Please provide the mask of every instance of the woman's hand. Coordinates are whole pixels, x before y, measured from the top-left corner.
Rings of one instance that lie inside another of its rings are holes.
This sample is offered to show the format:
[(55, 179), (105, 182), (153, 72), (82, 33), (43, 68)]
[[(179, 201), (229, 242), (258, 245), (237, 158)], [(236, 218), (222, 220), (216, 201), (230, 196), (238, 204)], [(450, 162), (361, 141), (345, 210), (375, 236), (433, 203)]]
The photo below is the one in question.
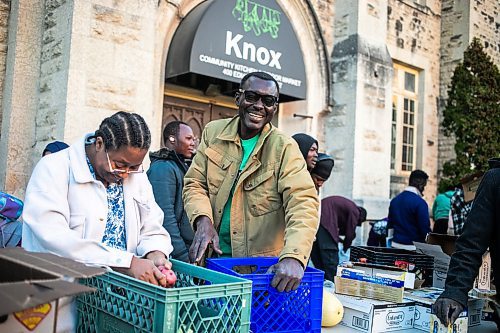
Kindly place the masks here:
[(129, 268), (116, 268), (114, 269), (122, 273), (143, 281), (150, 283), (154, 285), (158, 285), (163, 287), (167, 287), (167, 277), (159, 271), (158, 266), (163, 266), (171, 270), (172, 265), (167, 259), (163, 253), (159, 251), (152, 251), (147, 254), (144, 258), (140, 258), (133, 256), (132, 259), (131, 264)]

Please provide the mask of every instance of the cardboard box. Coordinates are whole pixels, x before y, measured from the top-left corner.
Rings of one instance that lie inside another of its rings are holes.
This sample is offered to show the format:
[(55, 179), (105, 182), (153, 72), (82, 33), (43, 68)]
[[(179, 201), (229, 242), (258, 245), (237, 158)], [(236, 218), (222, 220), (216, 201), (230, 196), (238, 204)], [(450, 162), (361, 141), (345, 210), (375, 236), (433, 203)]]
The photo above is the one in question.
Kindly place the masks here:
[[(340, 294), (362, 297), (398, 303), (402, 302), (404, 289), (406, 272), (400, 270), (399, 272), (390, 271), (378, 268), (370, 267), (376, 265), (355, 265), (352, 267), (343, 267), (339, 266), (337, 270), (337, 275), (335, 278), (335, 293)], [(414, 274), (413, 281), (414, 283)]]
[(491, 259), (490, 252), (488, 251), (483, 255), (482, 262), (481, 267), (480, 267), (478, 276), (475, 281), (474, 283), (474, 287), (480, 290), (489, 291), (491, 288)]
[(463, 188), (464, 194), (464, 198), (465, 202), (469, 202), (473, 200), (474, 198), (480, 183), (482, 179), (483, 174), (480, 172), (464, 177), (461, 181)]
[(340, 325), (348, 327), (362, 332), (373, 333), (377, 333), (413, 329), (414, 314), (415, 308), (413, 302), (409, 301), (401, 303), (394, 303), (374, 300), (337, 294), (336, 296), (344, 307), (344, 315)]
[[(425, 289), (414, 290), (405, 292), (405, 300), (411, 301), (415, 302), (415, 315), (414, 328), (428, 332), (432, 326), (431, 321), (431, 310), (432, 306), (443, 291), (443, 289), (437, 288), (423, 288)], [(468, 327), (479, 326), (481, 322), (481, 313), (483, 306), (484, 300), (471, 298), (468, 303), (468, 309), (461, 314), (459, 318), (466, 318)], [(465, 322), (464, 320), (460, 319), (461, 325)]]
[(447, 327), (441, 323), (439, 319), (433, 314), (430, 315), (430, 329), (426, 332), (435, 333), (468, 333), (468, 325), (467, 320), (468, 322), (467, 316), (463, 316), (463, 312), (457, 319), (454, 324)]
[[(438, 288), (444, 288), (448, 270), (452, 253), (455, 251), (455, 243), (458, 237), (456, 236), (436, 234), (430, 233), (427, 237), (427, 243), (414, 242), (417, 251), (434, 257), (433, 285), (431, 286)], [(479, 270), (478, 276), (480, 277), (475, 284), (481, 283), (482, 288), (485, 290), (489, 290), (490, 286), (491, 272), (491, 259), (488, 252), (483, 257), (483, 262)]]
[(0, 250), (0, 303), (0, 316), (4, 319), (0, 321), (0, 332), (16, 333), (27, 332), (54, 332), (57, 319), (57, 300), (64, 296), (69, 296), (91, 291), (94, 289), (69, 281), (78, 278), (89, 277), (106, 273), (106, 269), (97, 267), (90, 267), (69, 259), (46, 253), (36, 253), (28, 252), (21, 248), (6, 248)]

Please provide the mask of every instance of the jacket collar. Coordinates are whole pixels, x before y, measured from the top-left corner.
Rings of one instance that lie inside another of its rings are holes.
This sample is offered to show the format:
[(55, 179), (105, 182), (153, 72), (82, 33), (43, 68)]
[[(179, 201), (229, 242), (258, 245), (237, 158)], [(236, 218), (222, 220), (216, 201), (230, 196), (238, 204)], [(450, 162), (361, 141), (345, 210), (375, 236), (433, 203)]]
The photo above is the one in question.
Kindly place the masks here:
[(90, 136), (95, 133), (89, 133), (84, 136), (75, 143), (70, 146), (69, 151), (70, 164), (76, 183), (83, 183), (94, 182), (95, 180), (92, 175), (86, 161), (85, 143)]
[[(226, 125), (221, 132), (217, 137), (218, 139), (228, 141), (239, 142), (241, 139), (239, 135), (238, 130), (240, 120), (240, 116), (238, 115), (230, 120)], [(266, 137), (270, 135), (275, 129), (275, 128), (270, 122), (263, 127), (260, 137), (254, 150), (254, 151), (258, 151), (258, 150), (264, 141)]]
[(411, 192), (416, 194), (420, 197), (423, 197), (422, 193), (415, 187), (413, 186), (409, 186), (407, 187), (406, 187), (404, 191), (406, 191)]

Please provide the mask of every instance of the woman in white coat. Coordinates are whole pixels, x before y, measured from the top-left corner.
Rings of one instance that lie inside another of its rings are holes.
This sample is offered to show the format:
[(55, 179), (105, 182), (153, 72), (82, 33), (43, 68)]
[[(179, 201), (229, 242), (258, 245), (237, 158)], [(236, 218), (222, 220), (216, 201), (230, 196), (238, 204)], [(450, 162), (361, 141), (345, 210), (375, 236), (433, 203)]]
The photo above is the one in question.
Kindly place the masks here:
[[(96, 132), (85, 136), (78, 142), (67, 149), (44, 157), (35, 167), (27, 188), (25, 202), (22, 246), (30, 251), (49, 252), (89, 264), (107, 266), (136, 278), (158, 285), (166, 286), (166, 277), (156, 268), (161, 265), (171, 268), (167, 259), (173, 248), (168, 234), (162, 226), (163, 212), (155, 202), (151, 186), (141, 166), (151, 144), (150, 132), (143, 118), (138, 114), (119, 112), (104, 120)], [(74, 330), (76, 310), (70, 299), (60, 301), (57, 332), (70, 332)]]

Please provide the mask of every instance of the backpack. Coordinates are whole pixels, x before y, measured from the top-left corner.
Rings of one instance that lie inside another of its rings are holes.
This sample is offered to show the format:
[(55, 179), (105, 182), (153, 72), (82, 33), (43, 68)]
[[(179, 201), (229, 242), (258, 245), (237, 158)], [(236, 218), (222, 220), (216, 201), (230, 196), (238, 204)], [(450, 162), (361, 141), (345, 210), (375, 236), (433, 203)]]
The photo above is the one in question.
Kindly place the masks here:
[(20, 246), (22, 230), (22, 222), (17, 220), (23, 212), (23, 202), (19, 199), (6, 193), (0, 191), (0, 248)]
[(14, 221), (18, 219), (21, 215), (23, 210), (23, 202), (19, 199), (6, 193), (0, 191), (0, 218), (1, 218), (7, 221)]

